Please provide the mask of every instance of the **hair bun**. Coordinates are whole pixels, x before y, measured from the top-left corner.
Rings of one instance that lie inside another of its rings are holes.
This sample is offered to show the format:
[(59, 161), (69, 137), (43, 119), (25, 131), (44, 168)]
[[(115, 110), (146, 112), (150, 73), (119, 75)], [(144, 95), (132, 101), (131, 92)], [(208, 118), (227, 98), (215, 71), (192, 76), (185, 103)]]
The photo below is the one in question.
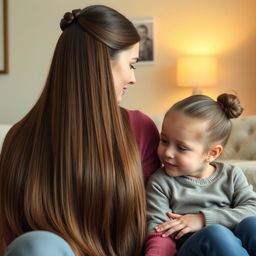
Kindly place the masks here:
[(239, 117), (242, 113), (243, 111), (243, 107), (242, 107), (238, 98), (238, 97), (232, 94), (226, 94), (226, 93), (218, 96), (217, 101), (222, 109), (225, 113), (227, 117), (228, 118), (230, 119)]
[(81, 9), (75, 9), (73, 10), (71, 11), (73, 12), (66, 12), (61, 20), (60, 25), (60, 27), (62, 30), (63, 31), (71, 24), (75, 21), (77, 20), (77, 18), (81, 12)]

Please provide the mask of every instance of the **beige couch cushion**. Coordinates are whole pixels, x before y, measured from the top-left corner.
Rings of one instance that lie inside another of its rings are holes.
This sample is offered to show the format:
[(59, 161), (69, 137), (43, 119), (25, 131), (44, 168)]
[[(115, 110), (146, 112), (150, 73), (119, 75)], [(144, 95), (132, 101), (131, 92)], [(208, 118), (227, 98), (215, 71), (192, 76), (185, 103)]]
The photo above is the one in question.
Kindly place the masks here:
[(233, 123), (232, 132), (229, 139), (227, 144), (224, 149), (221, 159), (225, 160), (229, 159), (250, 160), (256, 160), (256, 116), (251, 116), (247, 117), (242, 117), (237, 119), (233, 119), (232, 122)]

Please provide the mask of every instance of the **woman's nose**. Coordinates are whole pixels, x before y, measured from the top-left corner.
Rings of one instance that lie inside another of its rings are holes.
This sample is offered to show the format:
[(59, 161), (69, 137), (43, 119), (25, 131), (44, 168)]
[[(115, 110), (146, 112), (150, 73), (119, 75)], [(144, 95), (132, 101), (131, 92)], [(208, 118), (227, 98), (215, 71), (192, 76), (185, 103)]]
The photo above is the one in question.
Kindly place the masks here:
[(136, 79), (134, 69), (133, 72), (132, 72), (129, 84), (131, 85), (136, 83)]

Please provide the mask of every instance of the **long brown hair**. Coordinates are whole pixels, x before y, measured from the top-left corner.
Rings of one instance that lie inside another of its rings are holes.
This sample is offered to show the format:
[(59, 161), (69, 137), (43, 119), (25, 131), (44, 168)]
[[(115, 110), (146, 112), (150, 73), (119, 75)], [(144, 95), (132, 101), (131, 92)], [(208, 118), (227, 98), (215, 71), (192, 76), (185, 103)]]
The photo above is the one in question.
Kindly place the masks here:
[(31, 230), (46, 230), (58, 234), (69, 243), (77, 255), (99, 256), (104, 255), (140, 255), (145, 235), (145, 199), (139, 154), (126, 111), (119, 108), (117, 104), (110, 65), (110, 58), (116, 58), (118, 52), (128, 48), (140, 40), (132, 23), (119, 13), (111, 8), (97, 5), (65, 14), (61, 22), (62, 33), (57, 44), (44, 90), (35, 105), (26, 116), (12, 127), (5, 138), (0, 157), (0, 196), (1, 212), (0, 221), (5, 220), (14, 237)]

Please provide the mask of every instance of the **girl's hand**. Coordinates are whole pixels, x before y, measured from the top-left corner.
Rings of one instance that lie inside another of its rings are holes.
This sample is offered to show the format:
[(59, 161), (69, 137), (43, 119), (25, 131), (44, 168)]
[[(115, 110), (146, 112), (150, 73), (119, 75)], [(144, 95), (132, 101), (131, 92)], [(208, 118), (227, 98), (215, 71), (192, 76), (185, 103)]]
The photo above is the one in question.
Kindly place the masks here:
[(166, 237), (172, 235), (172, 234), (177, 233), (175, 236), (175, 240), (180, 238), (187, 233), (194, 232), (195, 232), (199, 230), (204, 227), (205, 223), (204, 217), (202, 213), (194, 214), (189, 214), (183, 215), (171, 213), (167, 213), (167, 215), (173, 219), (157, 226), (156, 227), (156, 231), (158, 232), (167, 231), (161, 236)]

